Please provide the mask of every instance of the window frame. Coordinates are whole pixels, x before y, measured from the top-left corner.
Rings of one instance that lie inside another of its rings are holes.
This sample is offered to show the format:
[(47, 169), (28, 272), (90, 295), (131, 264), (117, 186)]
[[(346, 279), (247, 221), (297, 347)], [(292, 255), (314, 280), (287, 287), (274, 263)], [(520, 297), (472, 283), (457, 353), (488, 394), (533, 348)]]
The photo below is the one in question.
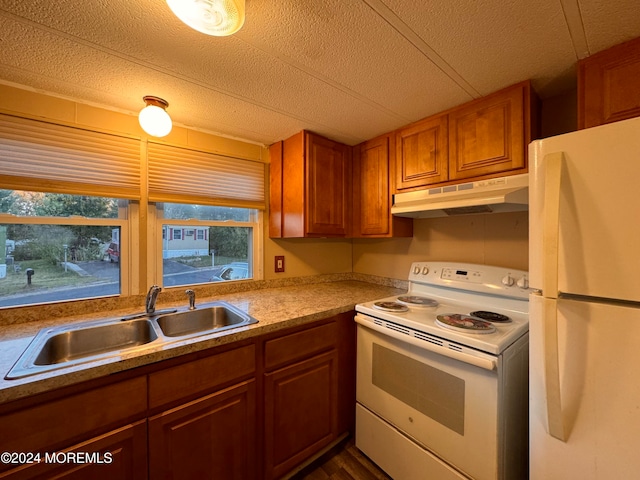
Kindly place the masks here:
[[(94, 218), (75, 216), (58, 217), (44, 216), (22, 216), (4, 213), (0, 213), (0, 224), (8, 224), (21, 225), (25, 224), (38, 225), (64, 225), (107, 226), (120, 228), (120, 293), (93, 297), (86, 297), (67, 299), (51, 302), (46, 302), (42, 304), (48, 304), (105, 298), (130, 296), (132, 292), (132, 284), (133, 284), (131, 264), (131, 247), (134, 242), (130, 233), (136, 229), (131, 228), (132, 217), (137, 217), (137, 208), (131, 208), (132, 201), (128, 201), (127, 207), (119, 207), (119, 218)], [(35, 304), (22, 304), (19, 306), (29, 306)], [(0, 307), (1, 308), (15, 308), (13, 307)]]
[[(248, 279), (229, 281), (254, 281), (263, 279), (262, 257), (264, 212), (254, 208), (253, 218), (246, 222), (240, 221), (224, 220), (172, 219), (161, 216), (155, 202), (150, 202), (148, 206), (149, 222), (148, 230), (153, 237), (150, 242), (154, 247), (149, 249), (147, 259), (148, 263), (152, 268), (147, 269), (147, 284), (156, 284), (170, 290), (193, 286), (214, 285), (220, 282), (210, 282), (191, 284), (186, 284), (178, 286), (164, 286), (163, 269), (163, 230), (165, 226), (174, 225), (189, 227), (194, 229), (206, 227), (252, 227), (252, 235), (250, 240), (249, 257), (248, 261), (253, 275)], [(175, 203), (173, 202), (156, 202), (160, 203)]]

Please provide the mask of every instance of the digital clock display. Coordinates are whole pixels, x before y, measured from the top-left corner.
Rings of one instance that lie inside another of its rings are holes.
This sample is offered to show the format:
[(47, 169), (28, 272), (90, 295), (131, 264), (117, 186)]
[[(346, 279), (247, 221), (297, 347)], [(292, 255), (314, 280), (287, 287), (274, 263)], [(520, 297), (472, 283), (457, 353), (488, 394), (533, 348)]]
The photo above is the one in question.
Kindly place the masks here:
[(467, 271), (459, 270), (457, 270), (456, 273), (457, 275), (461, 275), (465, 276), (469, 273)]

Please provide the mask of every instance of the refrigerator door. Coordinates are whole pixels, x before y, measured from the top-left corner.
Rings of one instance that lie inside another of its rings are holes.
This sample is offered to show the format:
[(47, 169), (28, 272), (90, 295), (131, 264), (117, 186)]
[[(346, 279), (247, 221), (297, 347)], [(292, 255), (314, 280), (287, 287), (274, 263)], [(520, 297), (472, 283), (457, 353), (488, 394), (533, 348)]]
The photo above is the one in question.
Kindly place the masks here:
[[(601, 480), (637, 478), (640, 467), (638, 448), (640, 437), (640, 384), (637, 380), (640, 361), (640, 309), (627, 306), (560, 299), (550, 300), (535, 295), (531, 297), (530, 314), (530, 480), (537, 480)], [(555, 348), (544, 342), (555, 334), (544, 330), (555, 322), (544, 318), (550, 302), (557, 305), (556, 318), (557, 366), (549, 365), (548, 350)], [(564, 441), (548, 434), (554, 428), (549, 421), (549, 411), (559, 412)], [(558, 392), (548, 392), (546, 375), (557, 373)]]
[(640, 265), (640, 195), (637, 182), (640, 177), (640, 118), (619, 122), (533, 142), (530, 146), (530, 285), (536, 289), (542, 289), (545, 297), (556, 298), (559, 293), (640, 302), (640, 292), (636, 279)]

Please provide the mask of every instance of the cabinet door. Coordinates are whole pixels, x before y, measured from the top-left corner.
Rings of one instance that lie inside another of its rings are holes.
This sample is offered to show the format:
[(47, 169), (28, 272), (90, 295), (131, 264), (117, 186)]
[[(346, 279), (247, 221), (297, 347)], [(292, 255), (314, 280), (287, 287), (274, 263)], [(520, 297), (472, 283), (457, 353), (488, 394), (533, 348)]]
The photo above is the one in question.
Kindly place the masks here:
[(638, 80), (640, 76), (640, 37), (598, 53), (579, 62), (578, 75), (578, 128), (586, 128), (630, 118), (640, 116), (640, 84)]
[(411, 219), (392, 216), (390, 212), (391, 202), (390, 171), (390, 154), (392, 154), (392, 137), (385, 135), (361, 144), (354, 148), (353, 165), (353, 237), (376, 237), (411, 236), (413, 224)]
[(111, 480), (115, 479), (130, 480), (143, 480), (147, 478), (147, 426), (146, 419), (110, 432), (64, 450), (47, 453), (55, 455), (45, 458), (45, 453), (41, 453), (41, 462), (24, 465), (13, 470), (0, 474), (0, 478), (31, 480), (35, 479), (42, 480), (58, 479), (73, 480)]
[(348, 232), (348, 227), (350, 207), (350, 188), (351, 184), (350, 169), (350, 147), (314, 134), (307, 132), (306, 137), (306, 234), (314, 236), (346, 236)]
[(289, 366), (265, 375), (265, 478), (270, 479), (278, 478), (286, 473), (337, 438), (337, 407), (338, 399), (337, 352), (333, 350)]
[(422, 187), (448, 180), (448, 127), (446, 114), (428, 118), (397, 131), (395, 137), (396, 148), (395, 169), (396, 180), (395, 193), (411, 188)]
[(255, 381), (251, 380), (201, 398), (150, 418), (149, 423), (149, 442), (150, 478), (170, 480), (181, 479), (244, 479), (251, 480), (256, 478), (256, 444), (255, 427), (256, 419), (255, 396)]
[(454, 109), (449, 114), (449, 180), (456, 180), (504, 172), (526, 167), (525, 147), (529, 140), (525, 134), (525, 97), (528, 102), (528, 84), (522, 83)]

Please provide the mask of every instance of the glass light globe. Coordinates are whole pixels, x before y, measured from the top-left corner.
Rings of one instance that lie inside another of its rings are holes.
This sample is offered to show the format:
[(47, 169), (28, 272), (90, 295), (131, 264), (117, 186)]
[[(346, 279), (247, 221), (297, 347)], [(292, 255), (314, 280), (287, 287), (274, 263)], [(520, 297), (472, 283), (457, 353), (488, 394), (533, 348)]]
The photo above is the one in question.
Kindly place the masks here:
[(204, 34), (216, 36), (225, 36), (230, 35), (238, 31), (244, 23), (245, 13), (245, 0), (167, 0), (168, 5), (176, 16), (183, 22), (190, 27)]
[(147, 105), (139, 112), (139, 123), (145, 132), (152, 136), (159, 137), (163, 137), (169, 134), (172, 129), (172, 122), (170, 116), (163, 108), (153, 105)]

